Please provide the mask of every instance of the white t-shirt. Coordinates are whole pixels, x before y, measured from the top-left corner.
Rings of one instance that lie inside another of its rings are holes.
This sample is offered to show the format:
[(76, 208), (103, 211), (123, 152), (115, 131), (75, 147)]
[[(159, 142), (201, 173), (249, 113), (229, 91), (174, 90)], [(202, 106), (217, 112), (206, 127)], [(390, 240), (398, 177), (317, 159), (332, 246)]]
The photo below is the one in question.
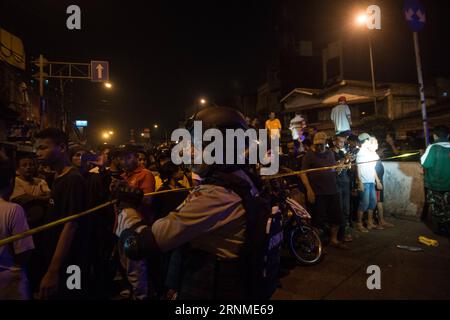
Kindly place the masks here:
[(362, 183), (375, 183), (375, 176), (376, 172), (375, 169), (376, 165), (376, 161), (380, 159), (377, 153), (362, 148), (358, 153), (356, 159), (358, 174), (359, 178)]
[[(9, 299), (29, 299), (28, 285), (28, 281), (24, 270), (18, 265), (14, 264), (14, 256), (23, 252), (34, 249), (34, 244), (31, 236), (16, 241), (11, 244), (0, 247), (0, 300)], [(29, 229), (24, 210), (20, 205), (0, 199), (0, 239), (6, 238), (12, 235), (26, 231)]]
[(339, 133), (350, 130), (350, 124), (348, 118), (350, 118), (351, 113), (349, 108), (348, 105), (344, 104), (344, 105), (341, 104), (336, 106), (332, 109), (331, 115), (331, 119), (335, 125), (335, 129), (336, 133)]
[(291, 131), (293, 140), (297, 140), (300, 138), (300, 134), (303, 129), (305, 126), (304, 122), (304, 118), (300, 115), (296, 115), (290, 122), (290, 124), (289, 128)]
[(38, 197), (44, 196), (50, 193), (50, 190), (45, 180), (37, 178), (33, 178), (33, 182), (29, 182), (21, 179), (20, 177), (15, 177), (15, 186), (14, 191), (11, 197), (11, 199), (21, 196), (25, 194), (33, 196)]

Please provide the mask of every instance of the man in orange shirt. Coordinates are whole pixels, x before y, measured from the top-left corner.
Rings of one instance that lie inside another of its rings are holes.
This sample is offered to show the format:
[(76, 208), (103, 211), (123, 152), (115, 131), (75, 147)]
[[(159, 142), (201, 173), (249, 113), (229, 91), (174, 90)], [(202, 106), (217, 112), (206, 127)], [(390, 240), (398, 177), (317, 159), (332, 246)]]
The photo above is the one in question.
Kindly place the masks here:
[(138, 156), (139, 150), (136, 146), (129, 145), (124, 148), (123, 154), (123, 161), (122, 166), (126, 172), (122, 176), (126, 181), (130, 187), (141, 189), (145, 193), (155, 192), (155, 179), (152, 173), (147, 169), (139, 166)]
[(276, 136), (280, 137), (280, 135), (282, 127), (280, 122), (278, 118), (276, 118), (275, 113), (276, 112), (270, 112), (269, 117), (265, 124), (265, 128), (270, 131), (270, 136)]

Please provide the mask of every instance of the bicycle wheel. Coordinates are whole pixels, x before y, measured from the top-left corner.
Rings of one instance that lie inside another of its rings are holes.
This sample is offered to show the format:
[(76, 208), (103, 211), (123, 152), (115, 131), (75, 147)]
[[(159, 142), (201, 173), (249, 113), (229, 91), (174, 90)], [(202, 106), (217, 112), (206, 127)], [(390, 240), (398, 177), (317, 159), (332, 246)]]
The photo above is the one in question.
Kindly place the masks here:
[(322, 244), (321, 240), (319, 236), (311, 227), (303, 225), (295, 228), (290, 233), (289, 241), (290, 249), (293, 254), (296, 258), (299, 263), (305, 265), (312, 265), (316, 264), (321, 261), (323, 255)]

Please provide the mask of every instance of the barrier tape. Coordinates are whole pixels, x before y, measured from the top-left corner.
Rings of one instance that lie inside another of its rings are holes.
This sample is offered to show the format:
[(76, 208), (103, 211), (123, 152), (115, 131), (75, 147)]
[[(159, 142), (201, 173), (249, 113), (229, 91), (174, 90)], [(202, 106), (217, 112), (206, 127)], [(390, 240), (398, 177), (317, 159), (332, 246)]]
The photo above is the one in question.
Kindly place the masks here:
[[(112, 200), (77, 214), (71, 215), (66, 217), (23, 232), (0, 240), (0, 247), (24, 238), (68, 222), (78, 219), (98, 210), (111, 205), (117, 202), (117, 200)], [(339, 168), (343, 169), (352, 165), (351, 163), (347, 164), (342, 164), (331, 166), (310, 169), (297, 171), (264, 177), (265, 180), (277, 179), (282, 177), (291, 176), (314, 172), (330, 170)], [(177, 192), (188, 191), (193, 189), (193, 187), (189, 188), (182, 188), (153, 192), (144, 194), (144, 196), (151, 196), (168, 193)], [(383, 161), (409, 157), (415, 155), (419, 154), (419, 152), (415, 152), (413, 153), (408, 153), (383, 159), (379, 159)], [(361, 164), (379, 161), (380, 160), (372, 160), (374, 161), (361, 162)]]

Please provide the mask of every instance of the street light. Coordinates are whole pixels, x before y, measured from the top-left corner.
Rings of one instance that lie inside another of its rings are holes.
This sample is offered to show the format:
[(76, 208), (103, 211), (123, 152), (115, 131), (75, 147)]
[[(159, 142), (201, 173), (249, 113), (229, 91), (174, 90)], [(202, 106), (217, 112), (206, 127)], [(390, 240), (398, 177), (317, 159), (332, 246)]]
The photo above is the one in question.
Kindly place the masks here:
[(154, 128), (157, 129), (158, 128), (158, 124), (154, 124)]
[[(372, 40), (369, 31), (368, 36), (369, 47), (370, 61), (371, 72), (372, 84), (372, 91), (374, 103), (374, 110), (376, 115), (378, 115), (377, 100), (376, 96), (375, 79), (374, 66), (373, 57)], [(355, 21), (358, 26), (363, 26), (367, 24), (368, 15), (364, 14), (359, 14), (358, 16), (357, 14)]]
[(109, 131), (109, 135), (113, 135), (115, 133), (113, 131)]
[(357, 16), (355, 21), (357, 25), (362, 25), (366, 24), (367, 20), (367, 15), (365, 14), (361, 14)]
[(199, 101), (201, 106), (204, 107), (208, 105), (208, 104), (212, 104), (212, 105), (217, 107), (218, 105), (214, 102), (209, 101), (204, 98), (201, 98)]
[(108, 139), (110, 137), (109, 133), (105, 132), (103, 134), (103, 138)]
[(105, 82), (104, 85), (107, 89), (111, 89), (112, 87), (112, 83), (108, 82)]

